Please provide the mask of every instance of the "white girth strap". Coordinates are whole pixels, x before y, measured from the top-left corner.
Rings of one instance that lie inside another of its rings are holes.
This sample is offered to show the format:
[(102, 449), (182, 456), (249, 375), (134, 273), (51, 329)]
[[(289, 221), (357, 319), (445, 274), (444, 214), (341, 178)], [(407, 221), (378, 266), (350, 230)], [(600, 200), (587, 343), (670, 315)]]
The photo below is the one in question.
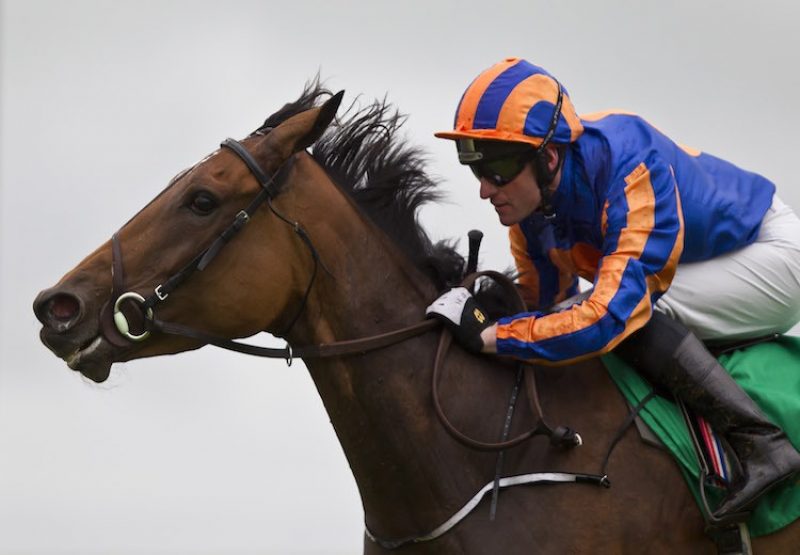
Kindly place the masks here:
[[(463, 507), (447, 520), (429, 533), (421, 536), (394, 540), (386, 540), (378, 538), (365, 526), (365, 533), (369, 539), (387, 549), (393, 549), (409, 543), (416, 543), (434, 540), (447, 532), (467, 516), (479, 503), (485, 494), (494, 488), (494, 480), (492, 480), (474, 495)], [(535, 473), (506, 477), (499, 479), (499, 489), (520, 485), (585, 482), (608, 487), (608, 477), (602, 476), (554, 472), (545, 472), (543, 473)]]

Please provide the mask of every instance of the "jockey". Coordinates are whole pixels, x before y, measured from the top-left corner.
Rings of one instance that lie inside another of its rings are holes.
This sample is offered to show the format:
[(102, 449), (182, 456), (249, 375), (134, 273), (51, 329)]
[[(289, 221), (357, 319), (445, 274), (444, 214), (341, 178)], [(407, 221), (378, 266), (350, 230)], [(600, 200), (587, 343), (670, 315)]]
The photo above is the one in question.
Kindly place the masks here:
[[(785, 332), (800, 320), (800, 220), (775, 194), (774, 183), (711, 155), (678, 145), (640, 117), (630, 113), (608, 112), (578, 117), (566, 90), (545, 70), (519, 58), (508, 58), (480, 74), (467, 88), (458, 106), (453, 130), (435, 136), (455, 140), (460, 163), (468, 166), (480, 181), (480, 196), (493, 204), (501, 224), (509, 227), (511, 249), (518, 271), (518, 282), (531, 311), (487, 322), (465, 288), (453, 288), (428, 307), (427, 313), (444, 321), (461, 344), (472, 351), (508, 355), (539, 364), (566, 364), (614, 350), (653, 382), (672, 391), (727, 438), (741, 464), (743, 477), (715, 511), (717, 517), (733, 517), (748, 510), (765, 491), (800, 471), (800, 456), (779, 427), (771, 423), (700, 342), (743, 339)], [(578, 297), (578, 275), (593, 284), (593, 289)]]

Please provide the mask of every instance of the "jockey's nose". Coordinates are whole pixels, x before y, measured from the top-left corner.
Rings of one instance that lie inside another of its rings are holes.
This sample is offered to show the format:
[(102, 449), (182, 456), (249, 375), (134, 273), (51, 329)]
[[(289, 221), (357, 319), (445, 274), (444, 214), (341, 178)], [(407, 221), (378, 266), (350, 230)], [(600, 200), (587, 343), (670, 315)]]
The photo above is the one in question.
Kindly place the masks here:
[(82, 311), (82, 303), (76, 295), (53, 288), (41, 291), (34, 301), (33, 308), (35, 315), (43, 325), (59, 333), (67, 331), (79, 321)]
[(491, 198), (498, 189), (498, 188), (486, 179), (482, 177), (479, 182), (480, 184), (480, 190), (479, 194), (481, 199), (486, 199)]

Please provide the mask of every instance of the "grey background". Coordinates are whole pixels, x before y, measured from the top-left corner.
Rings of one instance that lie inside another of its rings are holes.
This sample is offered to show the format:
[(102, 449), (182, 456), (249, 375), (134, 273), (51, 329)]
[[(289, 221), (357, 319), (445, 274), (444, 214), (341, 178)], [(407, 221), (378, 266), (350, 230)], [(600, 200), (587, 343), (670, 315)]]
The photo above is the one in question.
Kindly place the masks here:
[(440, 177), (449, 203), (424, 209), (421, 219), (435, 238), (462, 236), (473, 226), (486, 231), (483, 264), (500, 269), (510, 264), (505, 235), (489, 206), (478, 199), (476, 182), (455, 160), (452, 144), (432, 138), (432, 132), (448, 128), (461, 91), (479, 71), (508, 55), (523, 56), (549, 69), (567, 86), (580, 113), (620, 107), (640, 113), (677, 140), (727, 158), (773, 179), (785, 201), (800, 210), (797, 164), (798, 20), (800, 5), (791, 1), (561, 2), (546, 1), (326, 2), (14, 0), (1, 2), (0, 209), (0, 554), (354, 553), (361, 548), (363, 515), (353, 480), (315, 390), (301, 364), (290, 367), (207, 348), (197, 352), (117, 365), (108, 383), (97, 386), (80, 379), (38, 342), (38, 327), (29, 306), (37, 291), (52, 284), (153, 196), (179, 170), (199, 160), (227, 136), (242, 137), (285, 102), (297, 97), (305, 81), (319, 71), (332, 88), (347, 88), (347, 101), (387, 96), (409, 116), (407, 138), (430, 153), (430, 171)]

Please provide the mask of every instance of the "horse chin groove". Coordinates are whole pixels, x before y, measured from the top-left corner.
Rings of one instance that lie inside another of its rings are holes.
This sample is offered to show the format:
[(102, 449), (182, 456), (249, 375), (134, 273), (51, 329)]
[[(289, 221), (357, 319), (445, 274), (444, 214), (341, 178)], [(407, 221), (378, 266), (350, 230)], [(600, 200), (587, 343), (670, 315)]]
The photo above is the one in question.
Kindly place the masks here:
[(77, 350), (68, 356), (62, 357), (71, 369), (79, 372), (86, 377), (97, 383), (103, 383), (109, 376), (111, 367), (114, 360), (114, 355), (115, 347), (111, 344), (102, 336), (97, 336), (91, 343), (82, 349)]

